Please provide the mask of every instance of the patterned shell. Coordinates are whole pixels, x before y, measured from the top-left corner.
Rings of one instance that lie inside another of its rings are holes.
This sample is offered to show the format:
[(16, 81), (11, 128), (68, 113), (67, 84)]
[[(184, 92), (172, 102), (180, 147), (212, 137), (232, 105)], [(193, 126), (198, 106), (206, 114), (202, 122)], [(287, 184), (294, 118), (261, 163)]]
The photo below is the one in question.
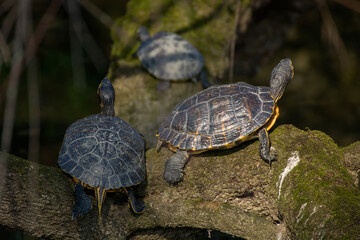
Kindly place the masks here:
[(83, 182), (92, 188), (96, 188), (100, 187), (106, 190), (115, 189), (131, 186), (140, 183), (144, 180), (146, 173), (145, 159), (144, 155), (145, 147), (145, 143), (140, 134), (127, 123), (118, 117), (113, 117), (100, 114), (96, 114), (81, 119), (70, 125), (66, 132), (60, 152), (58, 160), (61, 169)]
[(204, 62), (203, 57), (197, 49), (187, 41), (178, 35), (168, 32), (158, 32), (148, 39), (142, 42), (137, 52), (137, 55), (144, 67), (153, 75), (158, 79), (167, 80), (176, 80), (189, 79), (199, 74), (202, 69)]
[(170, 114), (161, 124), (158, 131), (158, 135), (161, 140), (169, 143), (173, 146), (180, 149), (196, 151), (214, 148), (220, 148), (243, 139), (253, 133), (267, 122), (271, 117), (275, 108), (275, 104), (269, 87), (258, 87), (250, 85), (246, 83), (239, 82), (234, 84), (215, 86), (208, 88), (197, 94), (188, 98), (176, 106)]

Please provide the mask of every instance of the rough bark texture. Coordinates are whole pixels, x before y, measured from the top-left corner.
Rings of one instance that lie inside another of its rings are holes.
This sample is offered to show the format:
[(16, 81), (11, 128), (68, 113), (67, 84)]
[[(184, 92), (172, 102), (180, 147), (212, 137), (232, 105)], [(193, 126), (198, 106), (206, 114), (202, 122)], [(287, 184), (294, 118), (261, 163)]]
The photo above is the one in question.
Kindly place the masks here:
[[(147, 0), (132, 0), (128, 3), (125, 16), (117, 19), (112, 31), (113, 45), (111, 66), (109, 70), (109, 76), (113, 83), (116, 90), (116, 114), (128, 122), (144, 135), (151, 147), (155, 146), (156, 140), (153, 136), (160, 121), (178, 103), (202, 89), (201, 84), (187, 81), (172, 83), (171, 88), (165, 92), (159, 93), (156, 89), (156, 80), (142, 68), (139, 60), (133, 56), (140, 44), (137, 38), (137, 29), (141, 26), (146, 26), (151, 35), (159, 31), (169, 31), (177, 33), (193, 44), (204, 55), (205, 67), (209, 81), (214, 84), (230, 83), (230, 69), (234, 69), (234, 77), (233, 82), (237, 82), (242, 74), (252, 74), (258, 72), (262, 63), (268, 60), (281, 45), (286, 38), (288, 31), (295, 21), (313, 2), (309, 0), (284, 1), (284, 2), (264, 0), (242, 1), (231, 0), (227, 1), (218, 0), (210, 1), (205, 0), (193, 1), (182, 0), (178, 1), (166, 0), (151, 1)], [(261, 85), (269, 85), (270, 71), (264, 81)]]
[(354, 182), (359, 188), (360, 190), (360, 141), (358, 141), (343, 149), (345, 150), (344, 160), (344, 164), (353, 177)]
[[(174, 234), (164, 234), (168, 228), (172, 232), (177, 231), (175, 236), (179, 237), (177, 229), (187, 238), (191, 237), (185, 228), (213, 230), (248, 239), (357, 239), (360, 234), (360, 191), (343, 163), (355, 159), (360, 150), (360, 144), (354, 144), (341, 150), (325, 133), (317, 131), (302, 131), (290, 125), (278, 126), (271, 134), (272, 145), (279, 155), (278, 160), (272, 164), (271, 168), (260, 158), (257, 139), (231, 149), (212, 151), (192, 156), (187, 166), (184, 181), (175, 186), (168, 185), (162, 178), (164, 162), (173, 153), (163, 147), (158, 154), (154, 149), (147, 150), (147, 187), (144, 193), (147, 210), (143, 215), (136, 216), (128, 209), (126, 197), (120, 193), (109, 193), (103, 206), (102, 219), (98, 218), (97, 209), (95, 205), (89, 214), (77, 220), (71, 220), (71, 210), (74, 199), (72, 179), (57, 168), (43, 166), (1, 153), (2, 164), (6, 161), (7, 170), (5, 175), (0, 176), (5, 182), (1, 189), (0, 204), (0, 224), (12, 228), (27, 232), (35, 236), (53, 239), (121, 239), (127, 237), (135, 239), (146, 239), (150, 237), (166, 239), (173, 239)], [(140, 193), (146, 188), (142, 185)]]

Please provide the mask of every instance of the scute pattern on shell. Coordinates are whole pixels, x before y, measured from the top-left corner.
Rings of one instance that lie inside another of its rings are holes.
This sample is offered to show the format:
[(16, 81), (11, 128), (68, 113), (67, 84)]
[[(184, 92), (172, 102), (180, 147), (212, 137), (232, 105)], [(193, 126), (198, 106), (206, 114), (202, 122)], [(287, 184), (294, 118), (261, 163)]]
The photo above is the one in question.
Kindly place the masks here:
[(265, 124), (272, 116), (275, 106), (274, 100), (270, 92), (269, 87), (258, 87), (242, 82), (238, 83), (211, 87), (195, 95), (188, 98), (176, 106), (170, 114), (161, 124), (158, 131), (159, 138), (180, 149), (187, 150), (205, 150), (211, 148), (219, 148), (227, 144), (235, 142), (249, 135)]
[(100, 114), (95, 114), (79, 120), (70, 125), (65, 134), (64, 140), (60, 152), (58, 161), (61, 169), (93, 188), (101, 187), (106, 190), (131, 186), (140, 183), (144, 180), (146, 173), (145, 158), (144, 154), (145, 148), (145, 143), (140, 134), (127, 123), (120, 118), (108, 116)]
[(197, 49), (187, 41), (178, 35), (168, 32), (159, 32), (149, 39), (141, 43), (141, 44), (137, 52), (137, 55), (144, 67), (153, 75), (158, 79), (167, 80), (176, 80), (189, 79), (199, 74), (202, 69), (204, 62), (203, 57)]

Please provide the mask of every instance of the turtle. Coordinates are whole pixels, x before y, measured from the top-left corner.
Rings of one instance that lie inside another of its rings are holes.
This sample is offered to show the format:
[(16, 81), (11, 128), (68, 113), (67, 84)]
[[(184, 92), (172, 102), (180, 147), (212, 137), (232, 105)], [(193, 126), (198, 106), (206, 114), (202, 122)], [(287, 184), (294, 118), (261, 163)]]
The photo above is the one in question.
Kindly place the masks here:
[(138, 37), (141, 43), (135, 55), (139, 58), (143, 67), (158, 80), (157, 89), (163, 91), (170, 87), (170, 81), (177, 81), (187, 79), (191, 79), (194, 81), (200, 80), (204, 88), (210, 87), (210, 83), (207, 80), (206, 73), (203, 68), (204, 64), (204, 59), (200, 52), (189, 42), (180, 36), (174, 33), (164, 31), (158, 32), (151, 37), (145, 27), (141, 26), (138, 30)]
[(268, 132), (274, 124), (279, 115), (279, 108), (276, 103), (282, 96), (288, 84), (293, 77), (294, 73), (292, 61), (288, 58), (282, 60), (273, 68), (270, 79), (270, 87), (262, 86), (254, 86), (244, 82), (213, 86), (187, 98), (176, 106), (169, 115), (162, 120), (156, 134), (158, 138), (158, 143), (155, 150), (159, 151), (163, 143), (167, 143), (168, 148), (176, 153), (166, 161), (163, 177), (169, 184), (176, 184), (183, 180), (184, 168), (189, 159), (190, 155), (199, 153), (213, 149), (217, 149), (230, 148), (241, 143), (258, 137), (260, 144), (260, 157), (271, 165), (272, 161), (276, 160), (276, 153), (270, 151), (270, 140)]
[(76, 183), (75, 188), (75, 196), (76, 198), (72, 213), (73, 219), (85, 214), (90, 211), (92, 205), (91, 200), (84, 191), (84, 187), (95, 190), (95, 194), (97, 201), (99, 216), (101, 219), (101, 209), (107, 192), (116, 191), (122, 191), (127, 194), (131, 208), (134, 212), (139, 214), (145, 211), (145, 204), (143, 200), (136, 197), (132, 187), (143, 182), (146, 177), (145, 152), (145, 142), (142, 135), (126, 122), (120, 118), (114, 116), (114, 108), (115, 92), (110, 80), (108, 78), (104, 78), (99, 85), (97, 93), (99, 98), (101, 110), (99, 114), (90, 115), (74, 122), (67, 128), (60, 151), (58, 159), (58, 164), (62, 170), (72, 176)]

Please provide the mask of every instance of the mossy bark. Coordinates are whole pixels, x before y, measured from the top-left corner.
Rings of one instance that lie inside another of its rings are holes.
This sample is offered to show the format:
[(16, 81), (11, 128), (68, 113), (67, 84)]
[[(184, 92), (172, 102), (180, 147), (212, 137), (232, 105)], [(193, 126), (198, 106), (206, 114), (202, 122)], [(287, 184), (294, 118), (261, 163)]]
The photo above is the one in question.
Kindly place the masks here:
[[(344, 164), (344, 157), (355, 154), (345, 149), (341, 149), (335, 144), (331, 138), (322, 132), (316, 131), (303, 132), (299, 131), (291, 131), (290, 127), (276, 129), (282, 132), (280, 141), (288, 140), (287, 145), (280, 145), (279, 151), (287, 153), (285, 157), (288, 160), (280, 163), (281, 167), (276, 169), (272, 181), (278, 191), (272, 193), (278, 200), (278, 205), (279, 211), (295, 239), (356, 239), (360, 234), (360, 227), (355, 223), (360, 221), (360, 193)], [(299, 162), (283, 182), (282, 189), (279, 189), (280, 173), (285, 166), (289, 166), (296, 156)]]
[(360, 141), (358, 141), (343, 149), (344, 153), (345, 151), (344, 160), (344, 164), (345, 166), (351, 174), (353, 178), (354, 183), (360, 188)]
[[(354, 153), (354, 147), (341, 149), (324, 133), (317, 131), (302, 131), (290, 125), (278, 126), (270, 135), (273, 148), (278, 154), (278, 160), (272, 164), (272, 168), (259, 157), (259, 143), (257, 139), (228, 150), (216, 150), (192, 156), (185, 169), (186, 174), (184, 180), (176, 186), (170, 186), (162, 178), (164, 163), (173, 153), (164, 147), (157, 153), (154, 148), (147, 151), (147, 187), (144, 193), (147, 209), (144, 214), (136, 216), (128, 209), (126, 197), (120, 193), (109, 193), (104, 203), (101, 220), (99, 219), (95, 205), (89, 214), (77, 220), (71, 220), (71, 210), (74, 199), (72, 179), (59, 169), (40, 165), (1, 153), (2, 163), (6, 162), (6, 173), (0, 177), (3, 181), (0, 200), (0, 225), (28, 232), (34, 236), (55, 239), (120, 239), (130, 236), (135, 239), (148, 236), (152, 230), (185, 228), (214, 230), (248, 239), (284, 239), (357, 239), (360, 234), (360, 191), (344, 165), (345, 156), (352, 157)], [(89, 191), (93, 198), (93, 192)]]

